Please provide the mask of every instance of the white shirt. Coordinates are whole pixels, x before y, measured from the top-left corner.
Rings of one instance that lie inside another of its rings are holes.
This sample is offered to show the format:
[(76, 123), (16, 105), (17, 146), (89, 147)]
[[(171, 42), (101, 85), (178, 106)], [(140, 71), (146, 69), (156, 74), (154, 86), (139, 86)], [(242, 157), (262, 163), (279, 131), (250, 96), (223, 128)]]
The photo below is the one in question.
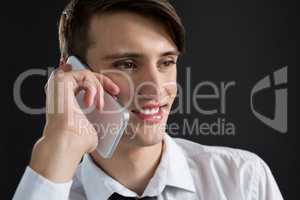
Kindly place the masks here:
[[(166, 134), (164, 138), (165, 143), (161, 160), (154, 174), (141, 197), (146, 196), (158, 196), (158, 200), (266, 200), (283, 200), (282, 196), (269, 168), (264, 161), (254, 154), (243, 150), (223, 147), (206, 146), (183, 139), (175, 139)], [(124, 196), (135, 197), (139, 197), (135, 192), (128, 189), (108, 175), (94, 164), (90, 157), (87, 153), (75, 173), (73, 180), (66, 183), (55, 183), (50, 181), (38, 174), (28, 166), (14, 195), (13, 200), (107, 200), (110, 195), (116, 192)]]

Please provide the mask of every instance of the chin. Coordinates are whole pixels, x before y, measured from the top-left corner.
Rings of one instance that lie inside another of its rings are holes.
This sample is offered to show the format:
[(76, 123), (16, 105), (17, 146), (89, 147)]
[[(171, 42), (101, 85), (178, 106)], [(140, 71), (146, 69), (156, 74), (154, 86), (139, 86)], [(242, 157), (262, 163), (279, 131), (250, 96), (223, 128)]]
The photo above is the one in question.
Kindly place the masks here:
[(123, 140), (126, 140), (127, 143), (130, 143), (139, 146), (150, 146), (158, 144), (163, 140), (165, 134), (165, 130), (161, 124), (155, 124), (157, 125), (149, 124), (142, 124), (144, 125), (139, 124), (139, 126), (134, 126), (136, 127), (135, 129), (131, 128), (132, 129), (126, 129), (126, 130), (123, 136)]

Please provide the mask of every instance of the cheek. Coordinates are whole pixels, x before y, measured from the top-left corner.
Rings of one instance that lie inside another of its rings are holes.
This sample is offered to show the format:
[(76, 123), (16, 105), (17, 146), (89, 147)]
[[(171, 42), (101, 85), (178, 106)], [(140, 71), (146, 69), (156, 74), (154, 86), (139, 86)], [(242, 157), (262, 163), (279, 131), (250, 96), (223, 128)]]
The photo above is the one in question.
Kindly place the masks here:
[(175, 70), (171, 72), (166, 76), (165, 75), (164, 82), (163, 86), (167, 94), (167, 96), (168, 96), (172, 99), (174, 99), (176, 97), (177, 91), (177, 77), (176, 70)]
[(117, 85), (119, 86), (120, 92), (118, 96), (120, 104), (121, 102), (123, 106), (128, 106), (132, 100), (134, 93), (134, 88), (132, 80), (127, 77), (122, 76), (110, 75), (112, 76), (107, 76)]
[(176, 81), (175, 83), (165, 88), (166, 93), (169, 99), (169, 103), (170, 101), (171, 105), (174, 101), (176, 97), (177, 93), (177, 88)]

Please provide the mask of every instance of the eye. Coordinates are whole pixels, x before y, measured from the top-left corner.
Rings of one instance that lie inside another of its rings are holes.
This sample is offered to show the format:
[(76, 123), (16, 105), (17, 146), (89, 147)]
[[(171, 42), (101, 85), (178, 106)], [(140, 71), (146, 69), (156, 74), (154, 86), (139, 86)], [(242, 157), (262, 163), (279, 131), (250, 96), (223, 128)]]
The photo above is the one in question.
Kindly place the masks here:
[(162, 64), (164, 66), (161, 66), (165, 68), (166, 67), (170, 67), (176, 65), (176, 61), (172, 60), (165, 60), (167, 61), (163, 61)]
[(112, 65), (115, 67), (115, 68), (126, 71), (132, 71), (136, 70), (137, 66), (136, 65), (133, 61), (128, 61), (129, 60), (125, 61), (118, 61)]

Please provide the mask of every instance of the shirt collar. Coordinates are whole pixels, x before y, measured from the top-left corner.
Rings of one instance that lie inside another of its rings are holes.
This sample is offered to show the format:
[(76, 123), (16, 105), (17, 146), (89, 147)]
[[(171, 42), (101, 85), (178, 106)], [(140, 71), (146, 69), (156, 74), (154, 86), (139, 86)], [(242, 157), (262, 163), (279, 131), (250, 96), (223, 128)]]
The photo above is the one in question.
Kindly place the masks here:
[[(142, 196), (140, 197), (149, 196), (157, 196), (162, 193), (166, 186), (170, 186), (175, 187), (184, 191), (191, 192), (195, 192), (194, 182), (185, 156), (182, 150), (168, 134), (165, 134), (164, 141), (164, 147), (162, 156), (159, 164), (153, 176), (150, 180)], [(83, 159), (80, 169), (80, 174), (79, 178), (81, 181), (86, 194), (88, 199), (93, 200), (107, 200), (109, 196), (116, 192), (124, 196), (133, 197), (139, 196), (134, 192), (128, 189), (121, 184), (115, 180), (94, 164), (94, 163), (90, 156), (86, 154)]]
[(183, 189), (188, 191), (195, 192), (196, 190), (194, 184), (193, 178), (191, 174), (190, 168), (187, 161), (186, 157), (183, 151), (177, 143), (167, 134), (165, 134), (166, 152), (167, 162), (168, 166), (167, 175), (167, 181), (166, 185), (172, 186)]

